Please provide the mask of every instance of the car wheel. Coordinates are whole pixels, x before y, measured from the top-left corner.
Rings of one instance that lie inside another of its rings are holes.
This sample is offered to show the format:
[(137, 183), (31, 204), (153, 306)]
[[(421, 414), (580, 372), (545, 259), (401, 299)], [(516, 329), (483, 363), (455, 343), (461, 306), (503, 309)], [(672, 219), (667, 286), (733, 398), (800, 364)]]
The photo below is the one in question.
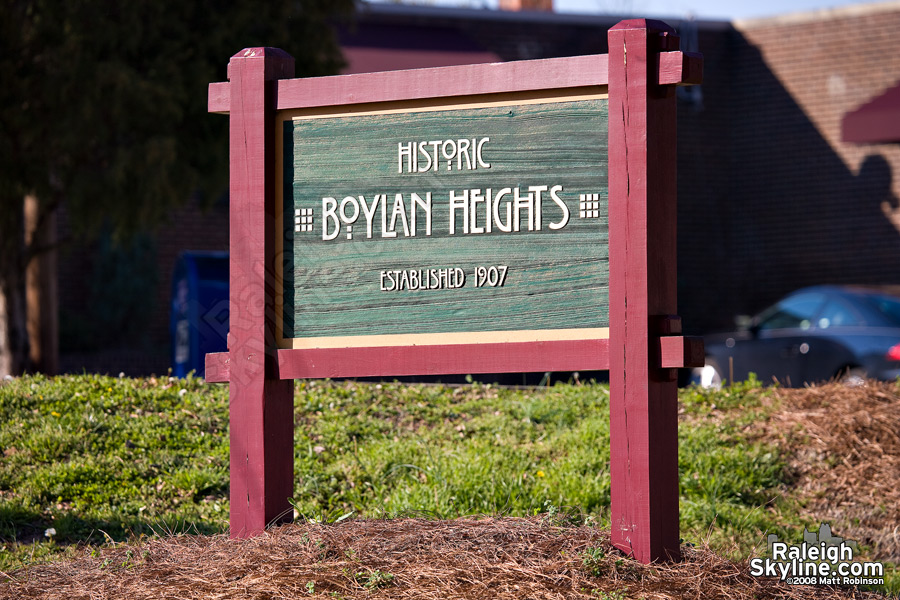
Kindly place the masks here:
[(839, 375), (838, 381), (849, 387), (862, 387), (866, 385), (867, 374), (864, 368), (854, 367), (842, 370)]
[(692, 369), (689, 382), (699, 387), (706, 388), (718, 389), (722, 387), (722, 375), (717, 366), (709, 361), (702, 367)]

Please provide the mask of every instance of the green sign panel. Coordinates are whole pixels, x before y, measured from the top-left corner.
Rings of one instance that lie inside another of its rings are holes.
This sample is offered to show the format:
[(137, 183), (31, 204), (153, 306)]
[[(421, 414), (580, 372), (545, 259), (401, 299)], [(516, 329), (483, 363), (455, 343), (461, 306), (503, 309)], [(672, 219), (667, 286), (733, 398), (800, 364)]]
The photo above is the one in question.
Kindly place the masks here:
[(283, 334), (285, 339), (481, 332), (547, 331), (608, 328), (607, 102), (605, 98), (349, 116), (298, 118), (283, 122), (284, 276)]

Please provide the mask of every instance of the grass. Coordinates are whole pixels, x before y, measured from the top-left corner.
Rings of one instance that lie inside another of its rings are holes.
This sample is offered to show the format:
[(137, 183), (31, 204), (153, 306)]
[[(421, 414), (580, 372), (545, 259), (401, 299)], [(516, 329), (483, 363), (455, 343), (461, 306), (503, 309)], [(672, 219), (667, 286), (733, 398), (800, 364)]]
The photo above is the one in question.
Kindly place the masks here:
[[(331, 522), (352, 516), (371, 517), (423, 514), (441, 519), (474, 514), (532, 515), (570, 508), (607, 527), (610, 495), (608, 388), (600, 384), (562, 385), (536, 390), (512, 390), (477, 384), (461, 387), (304, 382), (295, 385), (295, 511), (304, 519)], [(200, 379), (131, 379), (85, 375), (58, 378), (26, 377), (0, 385), (0, 570), (7, 572), (35, 562), (73, 554), (83, 548), (164, 532), (221, 532), (228, 529), (228, 387), (206, 384)], [(766, 415), (759, 388), (751, 384), (718, 391), (682, 390), (680, 397), (681, 532), (686, 541), (709, 540), (721, 553), (745, 557), (764, 549), (765, 534), (775, 532), (782, 539), (798, 539), (803, 526), (796, 503), (783, 496), (790, 478), (775, 448), (747, 439), (745, 425)], [(371, 574), (371, 581), (384, 585), (390, 578)]]
[(77, 543), (102, 544), (108, 540), (122, 540), (159, 531), (175, 531), (189, 527), (200, 532), (219, 532), (226, 526), (228, 510), (226, 497), (228, 481), (227, 413), (226, 390), (207, 386), (195, 379), (172, 381), (117, 379), (95, 376), (55, 378), (27, 377), (0, 386), (0, 549), (0, 569), (6, 570), (55, 554)]
[(403, 514), (423, 512), (440, 519), (478, 513), (533, 514), (542, 510), (547, 502), (557, 505), (574, 505), (591, 514), (600, 514), (609, 504), (608, 447), (608, 419), (604, 414), (608, 395), (604, 388), (581, 389), (568, 386), (537, 394), (478, 386), (453, 390), (439, 387), (377, 386), (307, 387), (301, 384), (299, 397), (296, 465), (297, 481), (297, 510), (306, 517), (352, 510), (364, 516)]
[(764, 408), (760, 398), (768, 392), (760, 388), (758, 382), (752, 379), (747, 382), (720, 390), (711, 391), (689, 388), (680, 393), (680, 402), (686, 418), (679, 426), (679, 464), (681, 489), (680, 506), (682, 535), (689, 539), (705, 539), (725, 555), (735, 558), (758, 554), (766, 534), (777, 533), (780, 539), (800, 540), (802, 531), (798, 504), (786, 493), (791, 477), (776, 447), (749, 439), (747, 432), (753, 422), (767, 419), (773, 403)]

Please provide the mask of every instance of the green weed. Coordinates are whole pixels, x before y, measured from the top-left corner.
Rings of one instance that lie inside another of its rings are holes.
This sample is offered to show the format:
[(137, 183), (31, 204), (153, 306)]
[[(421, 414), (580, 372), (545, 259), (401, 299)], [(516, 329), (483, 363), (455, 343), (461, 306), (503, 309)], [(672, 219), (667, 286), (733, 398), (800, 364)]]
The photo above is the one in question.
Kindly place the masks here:
[(367, 590), (372, 590), (387, 586), (392, 584), (394, 579), (393, 574), (375, 569), (371, 571), (360, 571), (355, 573), (354, 579)]
[(602, 548), (596, 547), (588, 547), (582, 554), (582, 564), (586, 571), (593, 576), (600, 577), (604, 575), (606, 570), (604, 563), (606, 556), (605, 552)]

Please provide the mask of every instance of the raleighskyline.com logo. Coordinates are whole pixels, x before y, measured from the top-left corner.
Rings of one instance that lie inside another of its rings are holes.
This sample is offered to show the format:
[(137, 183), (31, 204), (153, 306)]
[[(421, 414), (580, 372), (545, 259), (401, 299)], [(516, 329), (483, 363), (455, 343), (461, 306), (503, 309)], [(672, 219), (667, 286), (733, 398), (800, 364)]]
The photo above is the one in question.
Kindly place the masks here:
[(876, 562), (865, 562), (853, 561), (858, 549), (857, 542), (833, 536), (829, 524), (821, 524), (818, 533), (804, 529), (803, 543), (793, 545), (779, 541), (777, 535), (771, 533), (768, 537), (768, 556), (764, 558), (755, 558), (750, 560), (750, 576), (779, 577), (781, 581), (794, 585), (884, 585), (884, 564)]

